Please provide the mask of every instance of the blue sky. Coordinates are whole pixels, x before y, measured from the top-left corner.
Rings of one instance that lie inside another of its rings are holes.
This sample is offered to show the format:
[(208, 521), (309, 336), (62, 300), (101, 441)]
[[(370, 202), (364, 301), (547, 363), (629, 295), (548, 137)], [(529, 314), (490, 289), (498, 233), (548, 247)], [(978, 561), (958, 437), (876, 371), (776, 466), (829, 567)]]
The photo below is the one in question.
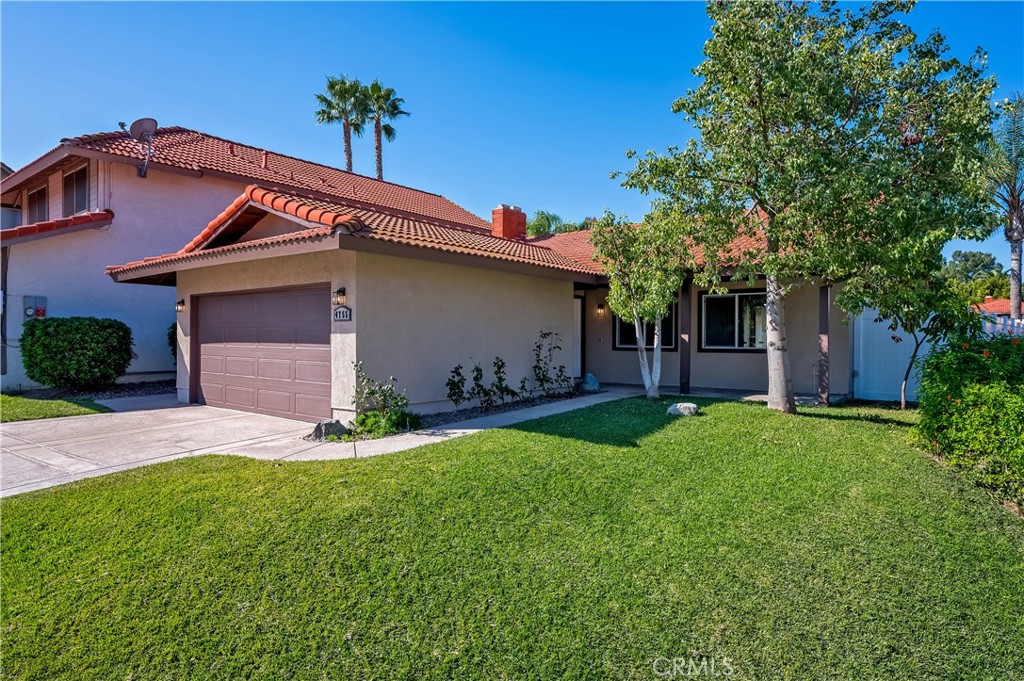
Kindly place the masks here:
[[(0, 8), (0, 157), (16, 169), (55, 145), (61, 137), (115, 129), (118, 121), (153, 115), (163, 125), (180, 125), (328, 164), (343, 166), (340, 128), (315, 125), (313, 96), (331, 73), (384, 81), (405, 98), (412, 117), (399, 121), (397, 141), (385, 147), (385, 178), (440, 193), (484, 217), (499, 202), (552, 210), (573, 221), (606, 208), (640, 218), (649, 203), (642, 195), (621, 189), (607, 174), (628, 168), (624, 150), (662, 149), (687, 139), (681, 119), (670, 112), (670, 103), (694, 82), (690, 70), (698, 64), (710, 28), (701, 3), (353, 3), (165, 3), (1, 3)], [(978, 45), (989, 51), (989, 69), (999, 78), (999, 97), (1024, 88), (1024, 2), (922, 2), (909, 21), (921, 34), (937, 27), (947, 35), (955, 55), (967, 58)], [(373, 174), (372, 138), (368, 136), (355, 142), (355, 171)], [(1008, 247), (998, 234), (979, 248), (991, 251), (1007, 266)]]

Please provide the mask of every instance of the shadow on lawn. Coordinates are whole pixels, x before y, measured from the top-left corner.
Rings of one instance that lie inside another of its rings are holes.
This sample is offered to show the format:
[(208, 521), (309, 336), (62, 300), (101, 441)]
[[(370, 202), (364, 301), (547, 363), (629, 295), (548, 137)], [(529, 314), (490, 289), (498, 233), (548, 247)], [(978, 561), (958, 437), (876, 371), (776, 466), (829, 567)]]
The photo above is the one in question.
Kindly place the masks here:
[(837, 411), (843, 407), (823, 407), (824, 411), (810, 411), (798, 410), (798, 416), (810, 418), (846, 421), (858, 421), (884, 425), (889, 425), (904, 428), (910, 428), (914, 424), (906, 420), (875, 414), (852, 411)]
[(724, 400), (674, 396), (664, 396), (658, 400), (650, 401), (643, 397), (626, 398), (558, 415), (507, 426), (505, 429), (554, 436), (601, 445), (625, 448), (638, 448), (640, 440), (663, 429), (681, 417), (666, 415), (667, 407), (675, 402), (686, 401), (695, 403), (702, 409), (696, 418), (704, 418), (706, 408)]

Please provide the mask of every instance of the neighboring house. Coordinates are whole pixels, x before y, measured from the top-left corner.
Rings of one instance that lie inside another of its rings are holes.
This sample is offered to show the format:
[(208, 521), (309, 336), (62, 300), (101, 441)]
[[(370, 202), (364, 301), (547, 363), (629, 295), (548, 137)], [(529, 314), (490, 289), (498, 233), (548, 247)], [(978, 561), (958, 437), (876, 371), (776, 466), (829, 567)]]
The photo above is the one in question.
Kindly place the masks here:
[[(995, 317), (1010, 317), (1010, 299), (996, 299), (991, 296), (985, 296), (984, 301), (974, 306), (982, 314)], [(1024, 314), (1024, 302), (1022, 302), (1021, 307), (1022, 314)]]
[(0, 237), (2, 256), (2, 382), (4, 391), (32, 387), (23, 370), (18, 344), (24, 321), (34, 315), (117, 317), (132, 327), (138, 358), (132, 363), (127, 381), (173, 376), (174, 363), (166, 341), (168, 327), (175, 321), (174, 292), (166, 288), (117, 286), (104, 273), (104, 266), (177, 249), (253, 181), (296, 190), (314, 191), (360, 204), (412, 208), (425, 218), (461, 221), (480, 228), (488, 224), (440, 196), (376, 180), (179, 127), (158, 129), (145, 179), (137, 171), (145, 150), (125, 132), (111, 132), (64, 139), (58, 146), (1, 181), (4, 222)]
[[(449, 409), (444, 382), (453, 366), (481, 362), (488, 370), (495, 355), (505, 358), (512, 384), (531, 373), (533, 343), (542, 329), (560, 334), (563, 348), (554, 358), (577, 377), (590, 370), (603, 382), (637, 384), (639, 377), (634, 326), (615, 319), (606, 304), (607, 282), (586, 231), (526, 238), (526, 214), (507, 204), (494, 209), (490, 223), (465, 212), (429, 215), (411, 194), (391, 203), (319, 191), (293, 191), (272, 183), (251, 184), (179, 250), (107, 268), (113, 281), (174, 287), (178, 304), (178, 399), (309, 420), (332, 417), (348, 420), (353, 416), (354, 362), (360, 361), (372, 378), (395, 376), (417, 412)], [(728, 281), (728, 293), (716, 296), (687, 283), (664, 323), (663, 387), (669, 390), (713, 389), (766, 390), (764, 287)], [(850, 394), (852, 375), (852, 331), (832, 301), (834, 289), (807, 282), (792, 290), (786, 312), (794, 389), (826, 401)]]

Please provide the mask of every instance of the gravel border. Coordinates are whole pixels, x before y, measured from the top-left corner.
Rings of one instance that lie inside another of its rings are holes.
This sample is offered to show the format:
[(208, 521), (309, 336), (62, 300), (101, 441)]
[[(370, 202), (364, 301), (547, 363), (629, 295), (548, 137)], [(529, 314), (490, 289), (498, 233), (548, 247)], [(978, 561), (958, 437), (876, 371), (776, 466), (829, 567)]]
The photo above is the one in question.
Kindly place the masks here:
[(174, 378), (165, 380), (119, 384), (115, 384), (104, 389), (93, 391), (78, 391), (49, 388), (31, 389), (12, 394), (33, 399), (83, 399), (98, 400), (156, 395), (174, 393), (176, 389), (176, 382)]

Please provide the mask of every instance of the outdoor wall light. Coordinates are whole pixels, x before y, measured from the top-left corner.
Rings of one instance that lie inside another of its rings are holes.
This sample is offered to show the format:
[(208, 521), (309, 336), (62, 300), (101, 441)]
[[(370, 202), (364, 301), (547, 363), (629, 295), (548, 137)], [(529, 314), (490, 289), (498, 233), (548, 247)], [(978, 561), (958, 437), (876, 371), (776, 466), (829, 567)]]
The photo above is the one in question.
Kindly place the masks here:
[(336, 305), (344, 305), (346, 302), (346, 290), (343, 286), (334, 292), (333, 299), (333, 303)]
[(178, 313), (184, 312), (185, 308), (185, 299), (179, 299), (175, 304), (175, 311)]
[(596, 307), (596, 312), (598, 317), (605, 317), (606, 311), (605, 304), (599, 303)]

